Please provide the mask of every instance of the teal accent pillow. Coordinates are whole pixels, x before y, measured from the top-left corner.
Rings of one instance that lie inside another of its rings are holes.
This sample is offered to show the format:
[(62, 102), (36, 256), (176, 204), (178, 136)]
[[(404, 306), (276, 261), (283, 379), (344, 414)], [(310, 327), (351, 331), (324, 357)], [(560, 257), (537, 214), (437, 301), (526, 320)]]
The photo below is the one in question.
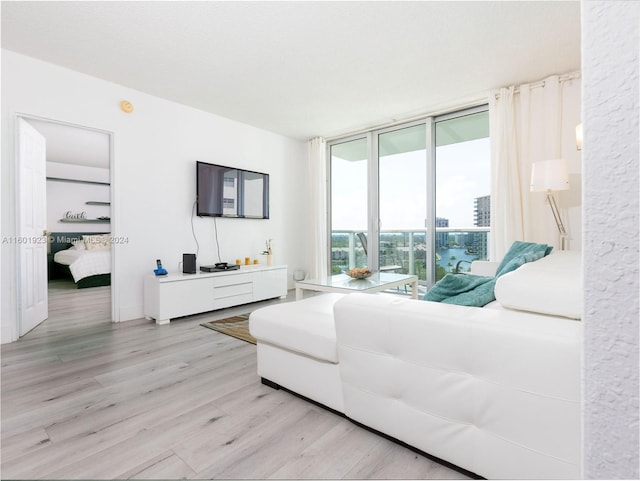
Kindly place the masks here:
[(507, 273), (515, 270), (523, 265), (528, 262), (532, 262), (540, 259), (545, 256), (544, 251), (531, 251), (520, 254), (512, 259), (503, 266), (497, 270), (496, 274), (496, 278), (497, 278)]
[(546, 244), (540, 244), (528, 242), (515, 241), (504, 256), (496, 271), (496, 278), (514, 270), (528, 262), (531, 262), (539, 259), (549, 254), (553, 248), (553, 247)]

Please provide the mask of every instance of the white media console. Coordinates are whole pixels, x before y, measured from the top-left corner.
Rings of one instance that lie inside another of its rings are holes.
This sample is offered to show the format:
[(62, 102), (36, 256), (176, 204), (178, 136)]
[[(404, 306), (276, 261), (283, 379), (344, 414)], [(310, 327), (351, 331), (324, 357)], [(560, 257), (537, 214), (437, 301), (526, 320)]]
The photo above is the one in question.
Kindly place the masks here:
[(279, 297), (287, 297), (287, 266), (272, 266), (252, 265), (242, 267), (238, 270), (206, 273), (202, 272), (194, 274), (171, 274), (164, 276), (149, 276), (144, 278), (144, 314), (147, 319), (155, 319), (157, 324), (168, 324), (170, 319), (239, 305)]

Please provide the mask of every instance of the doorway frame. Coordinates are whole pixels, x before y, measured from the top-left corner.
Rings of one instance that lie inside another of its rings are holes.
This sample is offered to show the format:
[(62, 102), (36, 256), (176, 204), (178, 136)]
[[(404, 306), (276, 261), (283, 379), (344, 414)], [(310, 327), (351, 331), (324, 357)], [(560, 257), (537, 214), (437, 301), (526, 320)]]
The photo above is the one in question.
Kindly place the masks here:
[[(117, 226), (119, 216), (115, 213), (118, 204), (115, 187), (115, 177), (114, 132), (65, 121), (19, 112), (15, 112), (13, 116), (14, 134), (14, 181), (16, 186), (14, 190), (15, 228), (16, 234), (19, 230), (20, 196), (18, 178), (20, 167), (18, 119), (42, 121), (69, 127), (84, 129), (107, 135), (109, 140), (109, 168), (110, 196), (111, 236), (115, 238), (119, 230)], [(18, 256), (15, 255), (15, 291), (16, 313), (14, 326), (15, 340), (21, 339), (20, 330), (22, 313), (21, 302), (22, 289), (20, 280), (22, 272)], [(119, 301), (116, 286), (116, 260), (118, 253), (117, 243), (111, 243), (111, 323), (117, 322), (117, 316)]]

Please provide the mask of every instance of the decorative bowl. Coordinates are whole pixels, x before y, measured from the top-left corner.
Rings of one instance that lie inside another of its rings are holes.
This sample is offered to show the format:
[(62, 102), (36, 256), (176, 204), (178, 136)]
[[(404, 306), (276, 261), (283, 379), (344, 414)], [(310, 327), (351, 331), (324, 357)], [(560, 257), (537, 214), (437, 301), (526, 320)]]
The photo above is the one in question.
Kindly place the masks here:
[(346, 272), (349, 276), (355, 279), (362, 279), (370, 277), (372, 273), (369, 269), (365, 268), (353, 268), (355, 269), (351, 269)]

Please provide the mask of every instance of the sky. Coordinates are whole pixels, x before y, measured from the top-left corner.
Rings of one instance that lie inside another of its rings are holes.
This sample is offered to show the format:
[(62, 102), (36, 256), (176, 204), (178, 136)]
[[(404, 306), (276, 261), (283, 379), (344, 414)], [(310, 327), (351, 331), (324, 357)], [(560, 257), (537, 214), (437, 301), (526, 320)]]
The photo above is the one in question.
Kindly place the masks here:
[[(449, 218), (449, 227), (462, 228), (474, 227), (474, 198), (490, 194), (490, 138), (485, 138), (436, 148), (436, 217)], [(382, 157), (380, 161), (380, 217), (383, 231), (394, 230), (425, 229), (424, 220), (426, 216), (426, 155), (424, 150)], [(339, 161), (332, 162), (332, 230), (367, 230), (367, 212), (366, 161)]]

